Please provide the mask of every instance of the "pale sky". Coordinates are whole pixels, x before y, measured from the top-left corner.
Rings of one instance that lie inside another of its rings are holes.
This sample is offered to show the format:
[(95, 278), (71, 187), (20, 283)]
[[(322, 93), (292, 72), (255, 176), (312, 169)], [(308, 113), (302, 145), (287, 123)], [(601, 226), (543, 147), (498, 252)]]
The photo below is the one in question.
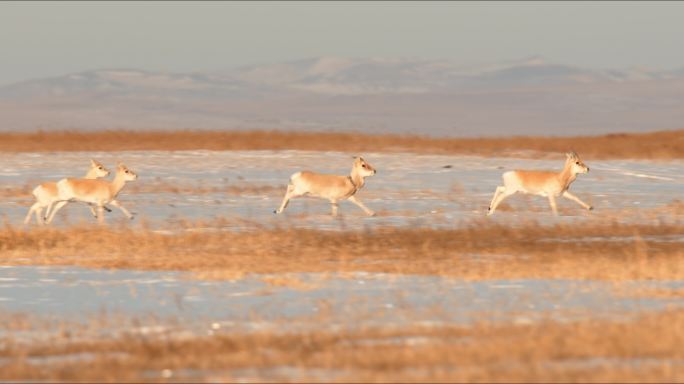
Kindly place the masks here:
[(452, 59), (464, 63), (491, 62), (517, 59), (538, 54), (553, 62), (595, 68), (648, 67), (658, 69), (684, 68), (684, 3), (676, 2), (403, 2), (169, 2), (51, 2), (0, 2), (0, 85), (35, 78), (101, 68), (131, 68), (180, 72), (227, 69), (244, 65), (276, 62), (321, 56), (364, 57), (372, 56)]

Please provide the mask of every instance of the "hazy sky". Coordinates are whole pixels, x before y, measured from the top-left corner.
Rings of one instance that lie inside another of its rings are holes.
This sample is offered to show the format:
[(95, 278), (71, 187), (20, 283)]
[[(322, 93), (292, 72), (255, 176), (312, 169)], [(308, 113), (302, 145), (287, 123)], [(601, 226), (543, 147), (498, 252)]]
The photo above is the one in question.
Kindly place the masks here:
[(532, 55), (541, 55), (554, 62), (597, 68), (619, 68), (642, 66), (664, 69), (684, 67), (684, 3), (675, 2), (375, 2), (154, 2), (0, 2), (0, 84), (91, 69), (123, 67), (176, 72), (225, 69), (243, 65), (283, 61), (326, 55), (353, 57), (376, 56), (438, 58), (452, 59), (468, 63), (517, 59)]

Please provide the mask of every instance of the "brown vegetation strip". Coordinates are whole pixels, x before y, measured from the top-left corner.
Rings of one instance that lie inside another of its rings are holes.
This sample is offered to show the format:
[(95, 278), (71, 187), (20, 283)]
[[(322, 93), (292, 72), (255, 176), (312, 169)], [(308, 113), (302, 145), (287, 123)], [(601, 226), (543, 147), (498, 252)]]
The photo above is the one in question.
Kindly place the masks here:
[[(684, 378), (684, 312), (675, 310), (617, 322), (594, 319), (559, 324), (550, 320), (529, 324), (500, 324), (482, 323), (471, 326), (443, 326), (367, 327), (356, 330), (309, 330), (284, 332), (260, 331), (249, 333), (216, 333), (212, 335), (181, 338), (174, 337), (175, 332), (156, 335), (130, 332), (119, 336), (97, 336), (88, 342), (64, 332), (27, 345), (15, 342), (10, 335), (0, 340), (0, 358), (6, 361), (0, 371), (0, 380), (157, 381), (175, 380), (230, 381), (257, 381), (398, 382), (681, 382)], [(90, 353), (91, 359), (71, 360), (58, 358)], [(45, 358), (41, 364), (28, 359)], [(325, 316), (321, 316), (319, 323), (325, 325)], [(286, 373), (277, 368), (290, 368)], [(289, 328), (283, 323), (282, 331)]]
[(294, 150), (340, 151), (357, 153), (374, 152), (394, 152), (401, 151), (422, 153), (460, 154), (494, 156), (538, 156), (525, 151), (556, 153), (575, 149), (584, 159), (626, 158), (657, 159), (684, 158), (684, 130), (666, 131), (636, 134), (631, 133), (558, 138), (552, 137), (443, 138), (402, 135), (373, 135), (357, 133), (317, 133), (270, 131), (186, 131), (126, 131), (80, 132), (75, 131), (20, 133), (0, 133), (0, 151), (15, 152), (80, 151), (163, 150)]
[(8, 226), (0, 231), (0, 264), (17, 264), (74, 265), (90, 267), (193, 271), (207, 278), (224, 278), (249, 273), (312, 272), (337, 272), (360, 271), (392, 273), (445, 275), (474, 279), (528, 278), (532, 277), (601, 279), (608, 280), (647, 279), (684, 279), (684, 248), (681, 242), (671, 242), (672, 235), (684, 235), (684, 224), (641, 225), (606, 222), (563, 224), (544, 226), (533, 223), (512, 227), (477, 221), (464, 228), (452, 229), (414, 229), (392, 228), (341, 232), (301, 229), (253, 229), (240, 232), (221, 231), (229, 223), (218, 220), (210, 223), (176, 223), (173, 235), (159, 233), (148, 229), (127, 227), (116, 228), (72, 227), (64, 229), (38, 228), (26, 231)]

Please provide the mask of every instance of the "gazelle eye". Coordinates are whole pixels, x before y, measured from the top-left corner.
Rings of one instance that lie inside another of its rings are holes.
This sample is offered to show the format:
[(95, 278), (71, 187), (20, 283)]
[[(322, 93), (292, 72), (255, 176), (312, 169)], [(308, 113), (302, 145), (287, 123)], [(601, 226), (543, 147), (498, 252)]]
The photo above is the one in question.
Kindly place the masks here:
[(578, 162), (576, 162), (576, 165), (580, 165), (580, 163)]

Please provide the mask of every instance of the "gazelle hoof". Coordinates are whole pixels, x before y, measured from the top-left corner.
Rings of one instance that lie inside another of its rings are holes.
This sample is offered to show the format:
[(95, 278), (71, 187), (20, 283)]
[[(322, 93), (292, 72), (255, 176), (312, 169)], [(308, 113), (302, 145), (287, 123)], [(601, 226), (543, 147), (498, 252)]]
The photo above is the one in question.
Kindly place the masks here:
[(588, 210), (592, 211), (593, 209), (594, 211), (594, 207), (593, 206), (589, 206)]

